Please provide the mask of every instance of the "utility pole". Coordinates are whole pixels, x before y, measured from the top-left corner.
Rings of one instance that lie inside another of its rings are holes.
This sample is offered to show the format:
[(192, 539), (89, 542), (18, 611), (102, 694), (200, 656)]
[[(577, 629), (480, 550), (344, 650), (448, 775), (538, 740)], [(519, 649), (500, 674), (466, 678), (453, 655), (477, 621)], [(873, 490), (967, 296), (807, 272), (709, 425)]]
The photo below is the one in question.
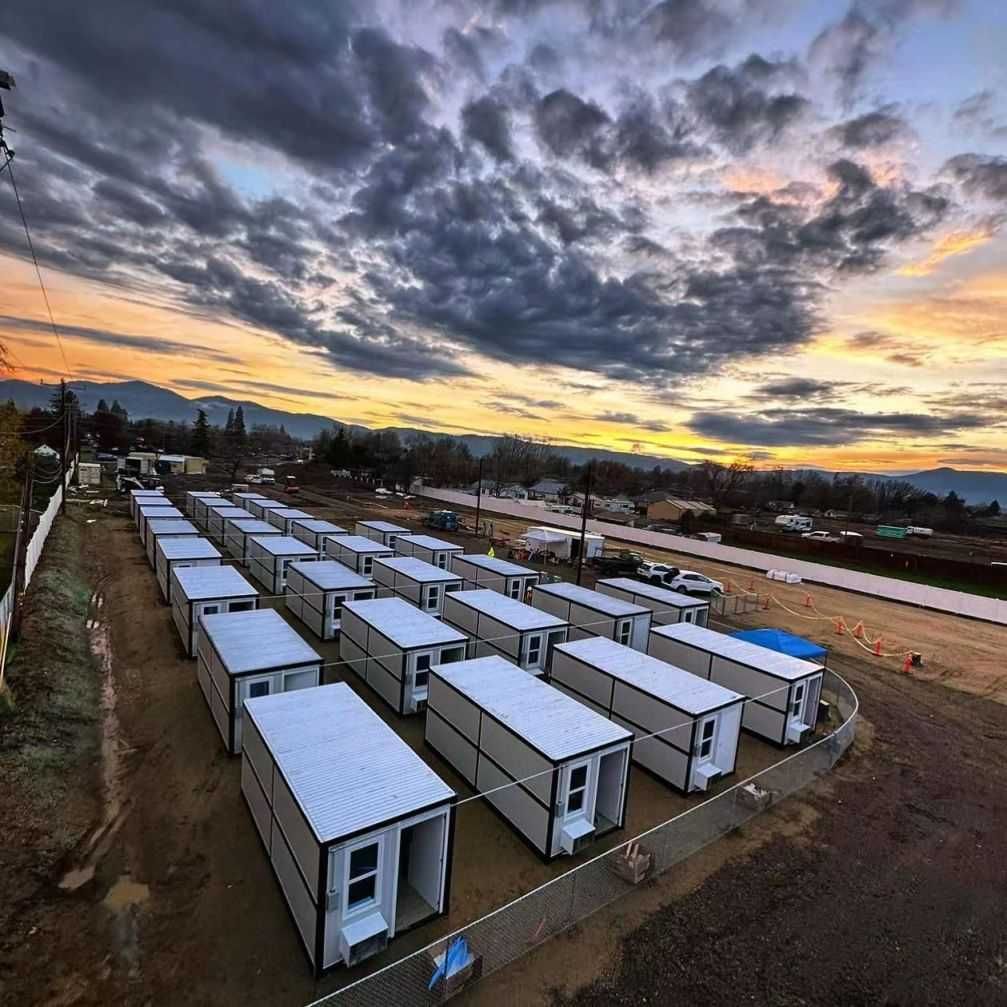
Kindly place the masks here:
[(582, 572), (585, 550), (586, 527), (589, 510), (593, 468), (594, 462), (590, 461), (586, 471), (586, 485), (582, 510), (582, 519), (580, 535), (580, 545), (578, 557), (576, 581), (577, 585), (581, 585)]
[(62, 419), (60, 461), (60, 486), (61, 492), (60, 513), (65, 515), (66, 491), (67, 451), (69, 439), (69, 422), (67, 412), (67, 403), (66, 384), (65, 380), (61, 378), (60, 404)]
[(31, 506), (33, 495), (33, 456), (30, 450), (26, 454), (26, 467), (19, 512), (14, 555), (13, 602), (10, 636), (12, 640), (17, 639), (20, 629), (22, 617), (23, 595), (26, 588), (26, 569), (27, 549), (31, 536)]
[(475, 520), (475, 533), (478, 538), (480, 527), (481, 495), (483, 468), (483, 458), (480, 457), (478, 463), (477, 490), (477, 494)]

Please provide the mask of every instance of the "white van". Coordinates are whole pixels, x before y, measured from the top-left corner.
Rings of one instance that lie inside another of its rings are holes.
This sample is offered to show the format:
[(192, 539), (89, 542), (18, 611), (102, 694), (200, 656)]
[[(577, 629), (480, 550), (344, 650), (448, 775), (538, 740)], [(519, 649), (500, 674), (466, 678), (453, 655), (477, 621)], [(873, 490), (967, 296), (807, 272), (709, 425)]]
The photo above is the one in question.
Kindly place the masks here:
[(813, 522), (811, 517), (798, 515), (779, 515), (775, 520), (775, 525), (784, 531), (803, 532), (811, 531), (813, 528)]
[(933, 529), (931, 528), (918, 526), (909, 526), (906, 530), (906, 535), (909, 536), (925, 537), (930, 538), (933, 534)]

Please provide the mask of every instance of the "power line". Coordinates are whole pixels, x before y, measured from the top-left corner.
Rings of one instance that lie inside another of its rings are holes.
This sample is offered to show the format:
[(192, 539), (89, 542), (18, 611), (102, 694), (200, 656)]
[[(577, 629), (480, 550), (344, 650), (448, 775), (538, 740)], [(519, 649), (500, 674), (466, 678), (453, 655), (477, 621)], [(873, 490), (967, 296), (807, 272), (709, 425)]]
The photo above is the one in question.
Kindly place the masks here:
[(52, 330), (58, 345), (65, 369), (66, 376), (70, 378), (71, 370), (65, 352), (62, 340), (55, 322), (48, 295), (33, 244), (28, 223), (15, 179), (13, 164), (13, 158), (8, 154), (6, 165), (22, 222), (28, 247), (34, 266)]

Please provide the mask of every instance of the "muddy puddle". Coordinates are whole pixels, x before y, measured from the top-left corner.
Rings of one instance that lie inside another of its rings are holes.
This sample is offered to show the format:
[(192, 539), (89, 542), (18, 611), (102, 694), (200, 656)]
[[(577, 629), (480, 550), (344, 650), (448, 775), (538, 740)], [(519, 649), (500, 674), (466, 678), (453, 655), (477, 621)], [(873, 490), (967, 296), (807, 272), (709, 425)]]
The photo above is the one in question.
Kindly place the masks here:
[(102, 815), (99, 822), (84, 841), (73, 866), (65, 872), (59, 883), (61, 889), (68, 892), (76, 891), (93, 880), (98, 865), (110, 848), (122, 821), (126, 802), (123, 757), (128, 749), (122, 739), (120, 722), (117, 715), (117, 697), (113, 672), (111, 639), (108, 624), (98, 618), (104, 603), (104, 596), (97, 592), (90, 598), (89, 615), (86, 625), (89, 633), (91, 650), (100, 668), (102, 680), (101, 701), (101, 741)]

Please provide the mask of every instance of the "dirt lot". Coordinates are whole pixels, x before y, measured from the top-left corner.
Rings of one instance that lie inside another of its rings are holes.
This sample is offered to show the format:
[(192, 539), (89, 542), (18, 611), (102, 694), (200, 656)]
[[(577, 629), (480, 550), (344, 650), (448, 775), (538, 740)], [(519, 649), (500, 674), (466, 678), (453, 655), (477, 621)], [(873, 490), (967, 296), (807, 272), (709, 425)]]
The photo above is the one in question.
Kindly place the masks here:
[[(913, 1002), (911, 975), (923, 974), (928, 992), (970, 991), (944, 1000), (1003, 1000), (1006, 864), (996, 851), (1005, 823), (1007, 708), (896, 673), (896, 664), (836, 650), (832, 662), (860, 691), (867, 722), (854, 753), (831, 778), (700, 855), (481, 985), (471, 1002), (546, 1003), (557, 989), (577, 1003), (635, 1003), (702, 991), (724, 1001), (747, 998), (766, 1003)], [(177, 1003), (301, 1004), (340, 984), (339, 974), (315, 985), (239, 793), (237, 762), (225, 756), (130, 523), (111, 516), (77, 527), (84, 540), (82, 568), (100, 589), (100, 602), (75, 617), (77, 638), (86, 640), (85, 613), (95, 620), (92, 708), (105, 670), (110, 672), (104, 723), (111, 726), (103, 751), (97, 721), (82, 721), (94, 748), (67, 751), (67, 799), (46, 811), (65, 828), (66, 856), (36, 857), (31, 841), (14, 845), (4, 830), (2, 875), (20, 879), (0, 950), (0, 1001), (16, 1003), (78, 1004)], [(457, 925), (552, 874), (488, 810), (473, 802), (461, 814), (450, 924)], [(963, 640), (956, 685), (988, 680), (1007, 631), (976, 649), (976, 624), (890, 606), (895, 611), (941, 622), (932, 639)], [(683, 802), (640, 773), (633, 780), (632, 828), (667, 817)], [(361, 515), (416, 519), (356, 498), (316, 511), (341, 523)], [(23, 797), (0, 792), (0, 822), (34, 821), (29, 838), (42, 834)], [(439, 930), (425, 927), (395, 943), (395, 955), (430, 940)], [(24, 701), (34, 696), (31, 664), (22, 666)], [(744, 621), (781, 626), (780, 609)], [(43, 567), (68, 563), (66, 551), (48, 551)], [(32, 637), (50, 646), (46, 620), (39, 620)], [(449, 769), (427, 754), (447, 780), (465, 791)], [(419, 725), (408, 725), (406, 739), (419, 745)], [(748, 746), (749, 765), (759, 765), (759, 746)], [(870, 601), (832, 591), (846, 604)], [(766, 933), (781, 935), (780, 945), (768, 946)], [(831, 599), (815, 591), (822, 612)]]

